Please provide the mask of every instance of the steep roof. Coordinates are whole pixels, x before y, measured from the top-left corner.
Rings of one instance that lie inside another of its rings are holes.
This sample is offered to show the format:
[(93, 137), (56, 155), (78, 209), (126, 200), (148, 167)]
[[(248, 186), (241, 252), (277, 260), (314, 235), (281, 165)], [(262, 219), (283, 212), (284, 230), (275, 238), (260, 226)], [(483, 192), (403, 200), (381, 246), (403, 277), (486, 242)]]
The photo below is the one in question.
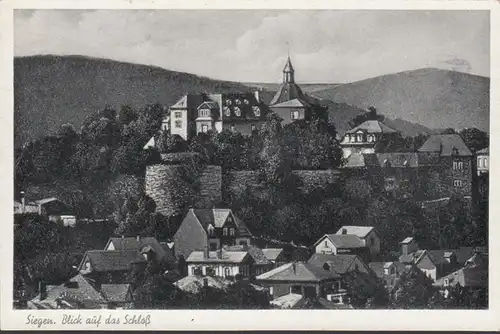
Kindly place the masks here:
[(355, 127), (352, 129), (347, 131), (346, 133), (354, 133), (360, 131), (360, 130), (369, 133), (394, 133), (398, 132), (398, 131), (392, 128), (377, 120), (368, 120)]
[(247, 256), (249, 256), (249, 253), (245, 251), (228, 251), (222, 250), (222, 254), (216, 251), (209, 252), (209, 257), (205, 258), (203, 251), (193, 251), (186, 260), (186, 262), (198, 262), (202, 263), (206, 262), (221, 263), (240, 263), (244, 261)]
[(292, 82), (288, 82), (282, 84), (274, 96), (270, 103), (270, 107), (290, 100), (299, 99), (304, 101), (308, 100), (306, 96), (301, 89), (296, 83)]
[(473, 267), (471, 268), (463, 268), (456, 271), (448, 275), (442, 277), (437, 280), (433, 285), (439, 286), (443, 286), (446, 279), (450, 286), (454, 286), (458, 284), (463, 287), (486, 287), (488, 280), (488, 269), (481, 267)]
[(40, 293), (30, 301), (32, 308), (44, 309), (49, 308), (57, 308), (57, 300), (65, 300), (67, 308), (79, 308), (79, 304), (94, 305), (94, 307), (99, 307), (96, 305), (107, 302), (90, 281), (83, 276), (79, 274), (70, 279), (66, 282), (60, 285), (54, 286), (50, 285), (46, 287), (47, 295), (45, 299), (40, 300)]
[(322, 268), (319, 268), (312, 264), (301, 262), (295, 262), (291, 263), (288, 263), (281, 266), (256, 277), (257, 280), (283, 281), (316, 282), (331, 278), (339, 277), (339, 274), (333, 270), (326, 270)]
[(108, 301), (115, 302), (131, 302), (130, 288), (130, 284), (101, 284), (101, 291), (103, 295)]
[(276, 260), (283, 251), (283, 249), (279, 248), (266, 248), (261, 250), (263, 251), (265, 257), (269, 260), (272, 261), (276, 261)]
[(326, 234), (326, 235), (318, 240), (315, 244), (316, 245), (322, 240), (323, 240), (325, 236), (337, 247), (340, 248), (356, 248), (365, 247), (363, 240), (361, 240), (358, 236), (354, 235), (346, 234)]
[(370, 226), (342, 226), (335, 234), (340, 235), (344, 234), (342, 233), (344, 229), (346, 230), (346, 234), (355, 235), (359, 237), (359, 238), (363, 238), (367, 236), (373, 229), (374, 231), (374, 227)]
[(443, 264), (447, 264), (448, 263), (445, 257), (445, 250), (427, 250), (427, 253), (431, 258), (435, 265)]
[(111, 237), (108, 241), (106, 248), (112, 243), (113, 243), (115, 250), (134, 250), (142, 252), (145, 247), (149, 246), (156, 254), (159, 259), (169, 261), (176, 261), (171, 254), (171, 252), (166, 251), (162, 245), (158, 242), (156, 238), (152, 237), (140, 237), (138, 241), (136, 237), (127, 237), (123, 238), (119, 237)]
[(275, 104), (276, 105), (272, 105), (273, 108), (304, 108), (310, 105), (309, 104), (309, 103), (299, 98), (295, 98), (295, 99), (290, 100)]
[(231, 213), (234, 218), (234, 221), (236, 225), (240, 236), (250, 236), (252, 235), (245, 223), (233, 214), (231, 209), (189, 209), (195, 216), (203, 227), (206, 230), (210, 224), (215, 227), (219, 228), (223, 226), (227, 218)]
[(339, 274), (344, 274), (348, 272), (352, 265), (355, 261), (357, 257), (356, 255), (342, 254), (332, 255), (334, 254), (322, 254), (314, 253), (308, 261), (308, 263), (321, 268), (327, 262), (332, 270)]
[(450, 156), (454, 155), (463, 156), (471, 156), (472, 153), (463, 140), (458, 134), (441, 134), (439, 135), (431, 135), (418, 150), (420, 152), (439, 152), (441, 156)]
[(91, 264), (94, 271), (98, 272), (121, 271), (129, 270), (131, 264), (145, 262), (144, 257), (136, 250), (91, 250), (86, 252), (84, 257), (80, 265), (80, 269), (81, 271), (87, 257)]
[(283, 69), (283, 72), (293, 72), (294, 70), (293, 65), (292, 65), (290, 57), (288, 55), (287, 61)]

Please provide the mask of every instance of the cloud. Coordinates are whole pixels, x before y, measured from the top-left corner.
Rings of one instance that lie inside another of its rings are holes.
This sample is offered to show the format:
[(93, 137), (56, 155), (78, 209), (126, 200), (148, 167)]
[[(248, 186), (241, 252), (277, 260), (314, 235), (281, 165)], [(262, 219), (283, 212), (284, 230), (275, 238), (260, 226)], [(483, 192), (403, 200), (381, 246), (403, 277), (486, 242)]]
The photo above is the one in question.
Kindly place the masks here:
[[(383, 74), (424, 67), (436, 67), (461, 70), (480, 75), (489, 76), (489, 13), (478, 11), (312, 11), (294, 10), (290, 11), (182, 10), (107, 10), (84, 11), (63, 10), (37, 10), (33, 11), (15, 11), (15, 54), (19, 56), (37, 54), (79, 54), (147, 64), (224, 79), (242, 81), (279, 81), (288, 48), (297, 71), (297, 79), (306, 82), (347, 82)], [(464, 64), (452, 63), (451, 59), (462, 59)]]

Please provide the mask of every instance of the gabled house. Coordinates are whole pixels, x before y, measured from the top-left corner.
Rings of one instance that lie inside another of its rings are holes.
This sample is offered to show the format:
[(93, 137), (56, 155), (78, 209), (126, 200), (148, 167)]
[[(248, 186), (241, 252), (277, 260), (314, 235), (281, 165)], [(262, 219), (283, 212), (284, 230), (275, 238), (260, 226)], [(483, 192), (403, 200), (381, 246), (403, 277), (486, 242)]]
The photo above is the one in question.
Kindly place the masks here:
[(363, 241), (364, 245), (370, 249), (370, 256), (377, 256), (380, 252), (380, 237), (375, 228), (370, 226), (343, 226), (335, 233), (338, 235), (354, 235), (358, 237)]
[(326, 234), (318, 240), (314, 245), (315, 249), (315, 253), (320, 254), (331, 254), (335, 255), (340, 254), (357, 254), (363, 257), (369, 256), (369, 248), (366, 247), (364, 241), (356, 235), (344, 234)]
[(118, 251), (125, 250), (132, 250), (140, 253), (148, 261), (156, 261), (164, 265), (172, 265), (176, 262), (172, 252), (166, 249), (153, 237), (125, 237), (111, 237), (108, 241), (104, 249), (109, 251), (118, 250)]
[(185, 260), (193, 251), (203, 251), (207, 246), (210, 251), (218, 250), (225, 245), (229, 246), (240, 245), (250, 245), (252, 235), (245, 223), (233, 214), (232, 210), (228, 209), (190, 209), (174, 236), (174, 253), (177, 258), (182, 256)]
[(256, 277), (257, 282), (261, 285), (269, 289), (269, 292), (273, 299), (289, 294), (299, 294), (307, 298), (323, 298), (336, 303), (348, 303), (348, 287), (356, 283), (370, 291), (371, 274), (370, 270), (362, 260), (357, 255), (331, 255), (315, 254), (306, 262), (294, 262), (285, 264), (270, 271)]
[(398, 131), (377, 120), (368, 120), (347, 131), (340, 143), (343, 150), (344, 158), (348, 158), (352, 154), (358, 153), (362, 154), (371, 153), (376, 153), (376, 145), (383, 140), (389, 139), (397, 135)]
[(121, 283), (125, 278), (127, 273), (131, 272), (135, 268), (139, 268), (143, 269), (148, 262), (142, 254), (136, 250), (91, 250), (86, 252), (78, 268), (80, 274), (95, 280), (96, 284), (111, 283)]
[(466, 267), (458, 270), (440, 278), (436, 281), (433, 285), (439, 288), (444, 292), (444, 296), (447, 297), (451, 288), (455, 287), (457, 285), (470, 291), (479, 290), (487, 288), (488, 284), (488, 271), (487, 267)]
[(222, 249), (210, 252), (207, 247), (204, 251), (193, 251), (186, 260), (186, 263), (188, 267), (188, 275), (193, 276), (216, 276), (224, 278), (233, 278), (240, 274), (243, 277), (249, 277), (253, 275), (254, 265), (255, 261), (248, 251), (227, 251)]
[(41, 284), (39, 294), (34, 298), (28, 302), (28, 309), (81, 309), (124, 308), (130, 308), (133, 301), (131, 289), (129, 284), (108, 284), (96, 285), (93, 280), (80, 274), (78, 274), (66, 282), (60, 285), (51, 285), (45, 286)]

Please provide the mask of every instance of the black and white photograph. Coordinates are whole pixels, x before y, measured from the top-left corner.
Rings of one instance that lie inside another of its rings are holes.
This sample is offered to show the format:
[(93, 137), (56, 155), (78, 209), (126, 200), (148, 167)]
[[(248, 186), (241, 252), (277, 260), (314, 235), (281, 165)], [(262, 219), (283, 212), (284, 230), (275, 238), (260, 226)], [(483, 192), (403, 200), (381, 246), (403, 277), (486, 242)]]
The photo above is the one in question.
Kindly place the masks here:
[(63, 313), (69, 310), (291, 310), (485, 310), (489, 310), (489, 255), (490, 39), (490, 10), (225, 9), (15, 9), (13, 15), (13, 253), (12, 308), (43, 316), (45, 309)]

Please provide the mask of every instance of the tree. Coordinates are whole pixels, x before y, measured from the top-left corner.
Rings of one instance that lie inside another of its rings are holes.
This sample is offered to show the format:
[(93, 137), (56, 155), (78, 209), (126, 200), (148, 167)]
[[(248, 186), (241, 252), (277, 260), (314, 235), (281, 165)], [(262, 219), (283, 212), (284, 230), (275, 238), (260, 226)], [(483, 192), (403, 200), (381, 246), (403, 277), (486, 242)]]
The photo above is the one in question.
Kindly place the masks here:
[(375, 107), (371, 106), (369, 107), (368, 107), (364, 113), (359, 114), (355, 117), (349, 122), (349, 125), (351, 129), (365, 122), (365, 121), (372, 120), (384, 121), (385, 117), (382, 115), (377, 113), (377, 111)]
[(158, 149), (160, 153), (175, 153), (184, 152), (187, 150), (188, 146), (187, 142), (180, 136), (176, 134), (172, 135), (167, 132), (162, 132), (159, 137), (158, 142)]
[(118, 122), (122, 125), (127, 125), (132, 122), (136, 120), (137, 120), (138, 116), (137, 112), (131, 107), (127, 105), (121, 107), (118, 117)]
[(459, 133), (462, 138), (469, 149), (470, 148), (473, 152), (480, 150), (489, 146), (489, 136), (487, 133), (476, 128), (467, 128), (460, 131)]
[(456, 134), (456, 133), (455, 129), (451, 128), (447, 128), (445, 129), (440, 133), (443, 134)]
[(430, 299), (434, 294), (434, 289), (432, 285), (432, 280), (416, 267), (412, 266), (407, 272), (403, 273), (391, 292), (391, 303), (392, 307), (405, 309), (414, 308), (419, 309), (428, 308)]

